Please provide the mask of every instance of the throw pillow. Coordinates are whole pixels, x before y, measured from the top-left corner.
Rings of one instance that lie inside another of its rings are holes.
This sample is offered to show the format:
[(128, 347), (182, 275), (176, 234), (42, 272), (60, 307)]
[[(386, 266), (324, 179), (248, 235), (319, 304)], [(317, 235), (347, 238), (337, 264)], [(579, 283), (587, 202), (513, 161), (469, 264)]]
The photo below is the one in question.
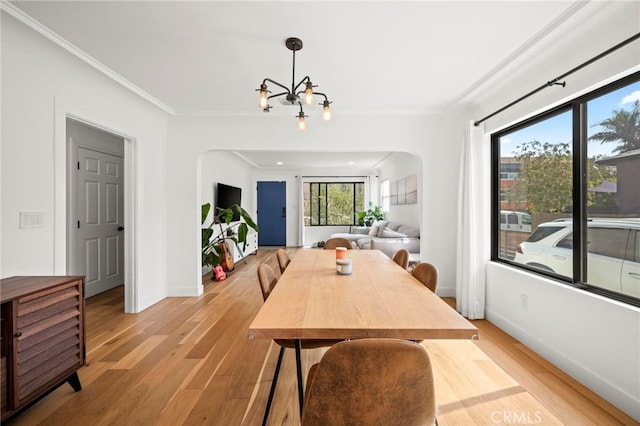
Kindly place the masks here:
[(406, 234), (388, 229), (390, 228), (385, 228), (380, 236), (384, 238), (406, 238), (408, 234)]
[(376, 223), (375, 223), (371, 225), (368, 235), (372, 237), (373, 237), (377, 236), (379, 225)]
[(382, 232), (386, 227), (389, 222), (389, 221), (388, 221), (383, 220), (379, 221), (375, 224), (378, 226), (377, 231), (377, 233), (371, 236), (375, 236), (382, 237)]
[(397, 232), (405, 233), (408, 237), (415, 238), (420, 238), (420, 230), (419, 228), (406, 225), (401, 225), (397, 230)]

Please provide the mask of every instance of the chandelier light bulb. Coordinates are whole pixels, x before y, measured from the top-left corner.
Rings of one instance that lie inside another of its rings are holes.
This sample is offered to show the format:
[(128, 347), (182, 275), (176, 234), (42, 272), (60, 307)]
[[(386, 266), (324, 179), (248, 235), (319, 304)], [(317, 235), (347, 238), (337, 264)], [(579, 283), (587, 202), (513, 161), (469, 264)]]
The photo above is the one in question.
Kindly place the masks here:
[(331, 117), (331, 113), (329, 105), (329, 102), (325, 101), (323, 105), (323, 109), (322, 116), (323, 121), (330, 121)]
[(306, 81), (305, 97), (305, 101), (306, 105), (311, 105), (313, 102), (313, 93), (312, 84), (309, 80), (307, 83)]
[(263, 110), (267, 108), (268, 107), (267, 90), (266, 84), (261, 84), (259, 95), (259, 100), (258, 104), (261, 109)]
[(306, 130), (306, 123), (304, 114), (301, 112), (298, 117), (298, 127), (300, 131), (302, 131)]

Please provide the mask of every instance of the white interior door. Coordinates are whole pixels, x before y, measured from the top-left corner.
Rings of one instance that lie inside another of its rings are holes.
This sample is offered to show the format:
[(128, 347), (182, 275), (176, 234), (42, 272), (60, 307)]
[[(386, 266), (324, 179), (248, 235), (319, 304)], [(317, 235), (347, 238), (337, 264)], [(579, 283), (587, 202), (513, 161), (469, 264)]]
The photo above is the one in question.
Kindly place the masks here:
[(115, 287), (124, 283), (124, 200), (123, 157), (78, 147), (78, 193), (78, 230), (77, 258), (79, 267), (85, 269), (79, 273), (85, 274), (85, 289), (87, 298)]

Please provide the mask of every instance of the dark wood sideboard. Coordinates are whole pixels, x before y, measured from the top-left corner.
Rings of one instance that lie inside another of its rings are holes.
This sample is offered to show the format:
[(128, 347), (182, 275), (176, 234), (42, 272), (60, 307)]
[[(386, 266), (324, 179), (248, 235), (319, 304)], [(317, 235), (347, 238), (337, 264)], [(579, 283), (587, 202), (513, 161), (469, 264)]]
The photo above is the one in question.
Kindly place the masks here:
[(1, 364), (1, 417), (3, 421), (65, 382), (69, 383), (76, 392), (82, 388), (76, 371), (85, 364), (84, 295), (84, 276), (17, 276), (0, 280), (1, 322), (0, 352)]

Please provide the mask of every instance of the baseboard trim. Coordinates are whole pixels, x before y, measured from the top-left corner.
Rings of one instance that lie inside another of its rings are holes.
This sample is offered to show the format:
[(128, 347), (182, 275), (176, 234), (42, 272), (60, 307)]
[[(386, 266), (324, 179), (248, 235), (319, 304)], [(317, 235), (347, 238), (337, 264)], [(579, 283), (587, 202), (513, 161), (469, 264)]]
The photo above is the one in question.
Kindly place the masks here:
[(486, 319), (508, 334), (521, 342), (542, 357), (607, 401), (636, 420), (640, 422), (640, 409), (636, 400), (631, 395), (593, 371), (549, 345), (494, 311), (486, 310)]

